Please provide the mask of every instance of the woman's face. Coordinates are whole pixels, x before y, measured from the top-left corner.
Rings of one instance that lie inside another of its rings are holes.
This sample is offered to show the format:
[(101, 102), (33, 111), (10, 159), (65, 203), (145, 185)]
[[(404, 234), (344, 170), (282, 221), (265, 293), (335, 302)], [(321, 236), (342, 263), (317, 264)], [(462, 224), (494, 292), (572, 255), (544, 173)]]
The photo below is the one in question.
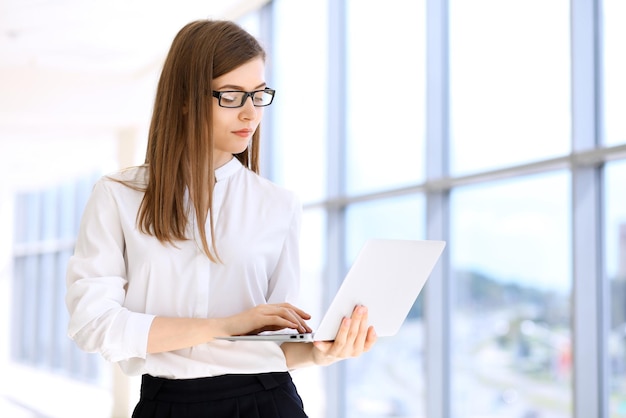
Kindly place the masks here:
[[(263, 116), (263, 107), (253, 107), (252, 98), (248, 97), (243, 107), (235, 108), (225, 108), (218, 106), (218, 98), (213, 98), (212, 132), (214, 142), (213, 159), (216, 169), (231, 160), (233, 155), (243, 152), (248, 145)], [(219, 77), (213, 79), (213, 91), (235, 90), (249, 92), (265, 89), (266, 85), (264, 74), (265, 68), (263, 59), (259, 57), (254, 59)]]

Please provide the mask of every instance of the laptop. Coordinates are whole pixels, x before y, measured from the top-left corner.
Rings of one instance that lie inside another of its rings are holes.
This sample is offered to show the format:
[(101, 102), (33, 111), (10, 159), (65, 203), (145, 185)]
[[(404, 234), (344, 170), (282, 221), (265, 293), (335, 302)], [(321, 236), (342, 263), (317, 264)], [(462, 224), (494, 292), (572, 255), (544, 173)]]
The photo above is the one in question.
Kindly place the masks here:
[(294, 330), (284, 330), (251, 335), (217, 337), (218, 339), (234, 341), (264, 341), (297, 342), (330, 341), (334, 340), (343, 317), (350, 317), (356, 304), (368, 307), (368, 323), (373, 326), (378, 337), (394, 336), (399, 330), (445, 248), (445, 241), (427, 240), (414, 240), (380, 239), (368, 239), (362, 247), (329, 307), (315, 331), (311, 333), (298, 333)]

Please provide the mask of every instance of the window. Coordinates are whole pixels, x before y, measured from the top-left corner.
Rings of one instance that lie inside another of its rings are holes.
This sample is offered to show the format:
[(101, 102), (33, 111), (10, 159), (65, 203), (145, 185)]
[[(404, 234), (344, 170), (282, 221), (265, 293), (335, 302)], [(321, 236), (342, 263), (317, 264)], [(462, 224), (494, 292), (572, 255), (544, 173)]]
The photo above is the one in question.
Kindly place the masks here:
[(570, 148), (569, 13), (567, 1), (515, 0), (450, 0), (450, 168), (453, 174), (463, 174), (567, 154)]
[(423, 157), (424, 152), (426, 87), (425, 66), (425, 37), (426, 31), (425, 2), (396, 0), (382, 2), (377, 0), (348, 0), (346, 15), (347, 20), (346, 67), (346, 91), (341, 93), (347, 95), (346, 110), (346, 192), (354, 194), (407, 185), (423, 180), (425, 167)]
[(16, 198), (16, 208), (13, 280), (13, 322), (11, 356), (14, 361), (43, 369), (68, 375), (74, 378), (92, 383), (99, 383), (102, 376), (102, 361), (98, 355), (81, 352), (67, 336), (68, 313), (65, 304), (65, 277), (67, 262), (73, 252), (74, 240), (82, 212), (95, 178), (84, 178), (77, 181), (69, 182), (43, 190), (38, 190), (19, 193)]
[[(326, 219), (324, 211), (320, 210), (309, 210), (304, 213), (302, 222), (301, 245), (301, 284), (299, 306), (313, 316), (310, 322), (312, 326), (317, 325), (321, 319), (325, 310), (324, 302), (325, 278), (325, 238), (324, 234)], [(305, 409), (311, 417), (323, 417), (326, 410), (326, 398), (323, 369), (312, 367), (293, 371), (293, 378), (304, 403)]]
[(607, 164), (605, 179), (606, 200), (605, 205), (605, 225), (606, 271), (609, 281), (609, 289), (608, 293), (609, 303), (609, 329), (607, 347), (609, 369), (609, 409), (611, 418), (618, 418), (626, 415), (626, 203), (622, 197), (622, 193), (626, 171), (626, 162)]
[(320, 200), (325, 195), (326, 181), (325, 163), (327, 148), (327, 80), (327, 11), (326, 2), (296, 2), (285, 0), (273, 1), (274, 21), (273, 34), (274, 44), (269, 59), (269, 67), (272, 83), (276, 90), (275, 100), (267, 114), (272, 120), (272, 138), (271, 177), (277, 182), (298, 191), (304, 202)]
[[(397, 335), (380, 339), (375, 349), (357, 359), (345, 363), (347, 387), (347, 395), (345, 417), (356, 418), (396, 416), (425, 417), (424, 346), (424, 326), (422, 310), (423, 297), (419, 296)], [(345, 266), (346, 272), (367, 238), (424, 239), (424, 198), (420, 195), (409, 195), (400, 197), (355, 204), (348, 206), (346, 216), (346, 236), (348, 240)]]
[[(626, 140), (624, 62), (621, 51), (625, 10), (620, 1), (461, 0), (415, 2), (359, 0), (324, 2), (325, 18), (309, 10), (319, 2), (300, 2), (289, 6), (282, 0), (271, 3), (285, 14), (275, 14), (276, 81), (297, 79), (277, 68), (298, 68), (291, 58), (299, 52), (296, 42), (312, 45), (310, 32), (324, 40), (316, 44), (320, 55), (304, 55), (326, 84), (326, 97), (307, 119), (327, 124), (314, 135), (326, 136), (323, 144), (306, 142), (307, 149), (285, 143), (292, 122), (273, 109), (278, 143), (274, 147), (277, 178), (305, 197), (305, 213), (315, 214), (314, 230), (303, 234), (303, 246), (310, 232), (315, 244), (311, 278), (320, 281), (322, 301), (330, 296), (366, 238), (376, 236), (446, 239), (447, 245), (435, 286), (420, 297), (399, 336), (384, 340), (363, 357), (324, 369), (325, 379), (314, 391), (321, 417), (369, 417), (392, 416), (463, 418), (538, 416), (554, 418), (593, 417), (612, 418), (626, 416), (624, 312), (626, 289), (622, 289), (626, 240), (626, 213), (621, 192), (626, 176), (623, 145)], [(610, 307), (581, 302), (582, 289), (600, 289), (595, 247), (606, 269)], [(601, 350), (604, 356), (575, 357), (575, 350)], [(609, 329), (607, 345), (588, 334)], [(603, 222), (586, 221), (606, 204)], [(604, 365), (609, 365), (610, 385), (604, 394)], [(607, 236), (603, 246), (590, 243), (589, 237)], [(285, 90), (298, 90), (301, 86), (285, 82)], [(292, 161), (291, 145), (303, 159)], [(312, 28), (303, 13), (320, 23)], [(306, 35), (292, 28), (295, 19)]]
[(453, 297), (451, 350), (452, 360), (452, 418), (476, 418), (490, 416), (548, 416), (558, 418), (572, 417), (570, 301), (571, 285), (570, 251), (569, 180), (565, 172), (463, 188), (454, 191), (451, 198), (451, 260)]
[(626, 19), (626, 2), (619, 0), (606, 0), (602, 2), (603, 10), (604, 48), (603, 52), (604, 64), (604, 90), (605, 140), (607, 145), (614, 145), (626, 142), (626, 121), (624, 117), (626, 113), (626, 75), (626, 59), (623, 52), (626, 35), (626, 29), (623, 23)]

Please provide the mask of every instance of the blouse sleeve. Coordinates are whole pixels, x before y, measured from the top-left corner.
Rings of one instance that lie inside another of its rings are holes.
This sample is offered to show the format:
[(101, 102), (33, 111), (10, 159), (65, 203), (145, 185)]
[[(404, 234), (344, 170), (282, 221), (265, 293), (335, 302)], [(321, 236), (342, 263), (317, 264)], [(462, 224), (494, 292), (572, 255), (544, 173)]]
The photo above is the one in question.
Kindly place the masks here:
[(111, 182), (106, 180), (100, 180), (94, 187), (83, 214), (74, 252), (68, 263), (66, 279), (67, 284), (66, 303), (70, 316), (68, 334), (83, 351), (98, 352), (107, 360), (115, 362), (135, 357), (146, 358), (148, 334), (154, 316), (130, 311), (123, 306), (127, 282), (126, 275), (124, 235), (119, 213), (123, 208), (119, 207), (110, 190)]
[(300, 286), (300, 248), (299, 244), (302, 212), (300, 201), (294, 196), (292, 203), (292, 215), (288, 231), (284, 241), (278, 262), (270, 278), (267, 297), (268, 303), (277, 303), (288, 302), (296, 305), (298, 299)]

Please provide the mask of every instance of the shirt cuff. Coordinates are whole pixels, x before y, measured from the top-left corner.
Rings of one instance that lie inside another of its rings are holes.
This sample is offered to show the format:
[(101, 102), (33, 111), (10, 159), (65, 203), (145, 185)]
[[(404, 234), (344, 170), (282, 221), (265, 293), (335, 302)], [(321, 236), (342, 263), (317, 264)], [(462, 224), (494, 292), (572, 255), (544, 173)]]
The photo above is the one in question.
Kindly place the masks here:
[(133, 358), (138, 358), (145, 359), (147, 355), (147, 349), (148, 337), (151, 325), (156, 315), (132, 312), (126, 310), (122, 310), (117, 315), (111, 327), (107, 336), (109, 343), (104, 345), (111, 348), (102, 353), (103, 357), (109, 361), (116, 362)]

